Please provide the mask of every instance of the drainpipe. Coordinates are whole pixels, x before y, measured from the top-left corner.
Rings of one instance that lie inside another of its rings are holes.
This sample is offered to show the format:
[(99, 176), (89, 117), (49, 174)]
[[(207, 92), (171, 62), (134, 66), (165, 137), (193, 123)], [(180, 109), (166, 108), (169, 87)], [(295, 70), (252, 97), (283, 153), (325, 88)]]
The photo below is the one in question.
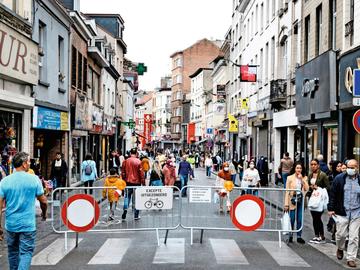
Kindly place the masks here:
[(118, 149), (118, 127), (117, 112), (117, 108), (118, 86), (118, 78), (116, 79), (115, 90), (115, 102), (114, 106), (115, 114), (115, 135), (113, 149), (116, 150)]

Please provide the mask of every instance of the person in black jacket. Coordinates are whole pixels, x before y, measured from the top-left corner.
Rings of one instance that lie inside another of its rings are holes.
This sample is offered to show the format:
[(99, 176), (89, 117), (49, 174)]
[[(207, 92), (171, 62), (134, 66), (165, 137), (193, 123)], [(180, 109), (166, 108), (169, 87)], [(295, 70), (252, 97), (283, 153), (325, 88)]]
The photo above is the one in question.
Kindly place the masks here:
[(120, 163), (120, 159), (118, 154), (117, 152), (113, 150), (112, 152), (111, 150), (111, 154), (109, 158), (109, 170), (113, 168), (116, 170), (116, 174), (119, 174)]
[(58, 187), (66, 187), (66, 179), (68, 171), (68, 167), (66, 161), (62, 158), (62, 154), (58, 151), (56, 154), (56, 158), (53, 162), (52, 161), (50, 178), (53, 182), (53, 187), (54, 189)]
[(359, 199), (360, 193), (360, 180), (358, 168), (358, 162), (353, 159), (348, 161), (346, 173), (343, 173), (336, 176), (333, 182), (330, 192), (328, 208), (328, 213), (336, 222), (337, 230), (336, 235), (337, 253), (337, 257), (340, 261), (344, 256), (345, 242), (346, 237), (349, 236), (349, 240), (347, 250), (347, 263), (349, 267), (356, 267), (355, 259), (356, 259), (358, 251), (359, 234), (360, 224), (360, 203)]

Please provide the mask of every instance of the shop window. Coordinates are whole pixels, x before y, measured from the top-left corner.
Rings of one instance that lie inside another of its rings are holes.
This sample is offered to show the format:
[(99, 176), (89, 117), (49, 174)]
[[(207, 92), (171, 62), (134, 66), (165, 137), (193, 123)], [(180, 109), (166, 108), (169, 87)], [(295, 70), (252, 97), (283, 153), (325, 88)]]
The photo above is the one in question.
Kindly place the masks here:
[(338, 158), (338, 151), (337, 147), (338, 143), (338, 128), (336, 127), (332, 128), (329, 128), (327, 131), (328, 141), (328, 145), (327, 149), (328, 153), (327, 152), (328, 160), (328, 161), (333, 160), (337, 160)]
[(308, 129), (307, 136), (307, 150), (308, 160), (306, 161), (310, 162), (313, 158), (316, 158), (319, 153), (320, 155), (320, 151), (319, 151), (317, 146), (318, 134), (318, 130), (316, 129)]
[(21, 148), (21, 123), (22, 115), (17, 113), (10, 112), (4, 111), (0, 111), (0, 154), (3, 155), (14, 156)]

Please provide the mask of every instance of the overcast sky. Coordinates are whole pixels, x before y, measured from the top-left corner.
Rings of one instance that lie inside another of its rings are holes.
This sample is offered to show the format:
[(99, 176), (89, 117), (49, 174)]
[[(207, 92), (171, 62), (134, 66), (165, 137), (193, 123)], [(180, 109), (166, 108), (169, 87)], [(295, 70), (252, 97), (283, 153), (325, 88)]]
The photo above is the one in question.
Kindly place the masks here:
[(177, 51), (185, 49), (202, 38), (223, 39), (231, 24), (232, 0), (81, 0), (80, 8), (83, 13), (116, 13), (121, 15), (125, 22), (124, 40), (127, 45), (128, 51), (126, 57), (132, 61), (137, 62), (144, 62), (148, 68), (148, 72), (141, 76), (139, 88), (146, 90), (151, 90), (159, 86), (161, 77), (171, 73), (170, 64), (170, 55)]

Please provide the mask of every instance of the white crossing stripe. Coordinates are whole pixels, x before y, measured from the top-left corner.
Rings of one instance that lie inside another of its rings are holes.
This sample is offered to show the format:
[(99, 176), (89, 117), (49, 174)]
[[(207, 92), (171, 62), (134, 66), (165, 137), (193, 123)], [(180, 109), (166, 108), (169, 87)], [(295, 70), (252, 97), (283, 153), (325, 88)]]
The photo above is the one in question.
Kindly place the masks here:
[(259, 242), (271, 256), (280, 266), (295, 267), (312, 267), (307, 263), (302, 258), (283, 242), (281, 246), (281, 248), (279, 248), (279, 242), (275, 241), (259, 241)]
[[(338, 260), (336, 256), (337, 246), (331, 243), (317, 244), (310, 243), (308, 244), (325, 255), (337, 263), (345, 267), (346, 267), (346, 251), (344, 251), (344, 260)], [(358, 259), (355, 260), (355, 261), (357, 265), (360, 265), (360, 260)]]
[(161, 241), (161, 245), (157, 248), (155, 256), (153, 262), (155, 264), (183, 264), (185, 261), (185, 239), (183, 238), (168, 238), (167, 240), (167, 244), (163, 243), (164, 239), (160, 239)]
[[(74, 249), (76, 243), (76, 239), (72, 238), (68, 238), (68, 246), (66, 251), (65, 248), (65, 239), (63, 238), (59, 238), (33, 257), (31, 265), (55, 265), (61, 260), (73, 249)], [(79, 238), (79, 244), (83, 239)]]
[(93, 265), (108, 264), (120, 264), (121, 261), (131, 243), (131, 239), (125, 238), (110, 238), (112, 239), (107, 239), (106, 241), (101, 247), (98, 251), (88, 263), (89, 264)]
[(244, 265), (248, 265), (249, 263), (244, 255), (236, 243), (235, 240), (229, 239), (209, 239), (214, 253), (216, 258), (217, 264), (227, 264)]

